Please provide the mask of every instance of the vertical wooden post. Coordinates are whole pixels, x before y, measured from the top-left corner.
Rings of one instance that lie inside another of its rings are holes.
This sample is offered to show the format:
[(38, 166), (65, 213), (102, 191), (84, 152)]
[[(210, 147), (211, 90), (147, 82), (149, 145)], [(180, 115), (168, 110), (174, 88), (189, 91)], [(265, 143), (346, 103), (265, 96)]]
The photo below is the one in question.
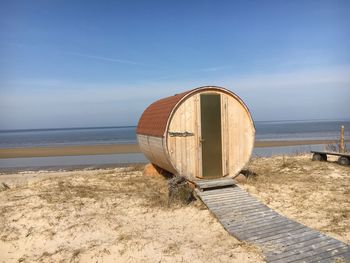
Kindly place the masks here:
[(340, 144), (339, 151), (340, 153), (344, 153), (345, 149), (344, 140), (344, 125), (342, 125), (340, 131)]

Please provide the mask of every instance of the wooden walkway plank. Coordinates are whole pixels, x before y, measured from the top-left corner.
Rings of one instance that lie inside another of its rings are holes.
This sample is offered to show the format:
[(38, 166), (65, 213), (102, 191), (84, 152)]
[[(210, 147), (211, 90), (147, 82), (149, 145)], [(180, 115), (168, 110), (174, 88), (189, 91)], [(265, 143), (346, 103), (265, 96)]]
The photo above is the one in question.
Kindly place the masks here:
[(257, 236), (261, 236), (265, 234), (270, 233), (279, 229), (283, 229), (283, 228), (287, 229), (289, 227), (295, 226), (296, 224), (292, 222), (288, 223), (287, 223), (284, 221), (278, 221), (280, 222), (276, 222), (269, 224), (271, 225), (267, 225), (262, 229), (261, 227), (250, 229), (243, 229), (237, 230), (235, 227), (234, 230), (235, 232), (244, 234), (248, 236), (257, 235)]
[[(239, 213), (235, 212), (228, 212), (223, 214), (222, 216), (226, 218), (219, 219), (220, 221), (221, 222), (229, 225), (244, 224), (252, 223), (261, 220), (265, 220), (265, 217), (268, 218), (275, 216), (277, 216), (277, 214), (273, 215), (275, 214), (268, 213), (265, 211), (255, 211), (249, 210), (251, 211), (248, 211), (244, 214)], [(247, 213), (249, 212), (251, 212), (252, 213)], [(220, 216), (220, 214), (217, 215)]]
[(223, 181), (222, 178), (220, 182), (215, 182), (208, 181), (203, 183), (199, 182), (197, 186), (202, 191), (196, 190), (197, 194), (212, 213), (217, 217), (219, 221), (229, 233), (241, 240), (250, 242), (257, 245), (262, 248), (266, 261), (274, 263), (303, 262), (332, 262), (338, 257), (342, 257), (345, 262), (350, 262), (350, 246), (340, 241), (320, 233), (281, 215), (262, 203), (240, 188), (233, 185), (231, 181)]
[(329, 245), (331, 245), (337, 243), (337, 240), (331, 239), (321, 241), (320, 240), (315, 242), (315, 241), (311, 244), (305, 244), (305, 242), (296, 244), (291, 250), (286, 250), (281, 253), (277, 255), (267, 255), (267, 258), (272, 262), (276, 260), (279, 260), (294, 255), (311, 251), (313, 251), (317, 248), (325, 247)]
[(270, 211), (266, 209), (257, 209), (259, 210), (245, 209), (245, 211), (243, 206), (242, 210), (244, 211), (240, 211), (235, 208), (235, 210), (230, 213), (225, 213), (226, 217), (227, 218), (223, 218), (223, 221), (230, 220), (232, 221), (230, 217), (230, 215), (232, 215), (232, 219), (235, 220), (243, 220), (243, 219), (247, 220), (251, 218), (258, 217), (260, 217), (262, 220), (262, 216), (269, 216), (278, 215), (277, 213)]
[[(349, 247), (344, 244), (342, 245), (344, 246), (336, 247), (329, 247), (324, 250), (327, 250), (321, 253), (319, 251), (317, 254), (311, 255), (306, 258), (302, 258), (301, 260), (295, 261), (300, 263), (303, 262), (317, 262), (319, 261), (328, 259), (333, 258), (333, 260), (340, 257), (345, 254), (345, 255), (350, 252)], [(344, 258), (343, 262), (344, 261), (348, 260), (349, 262), (350, 258)]]
[(223, 198), (223, 197), (240, 198), (249, 197), (251, 196), (247, 193), (232, 192), (230, 191), (219, 193), (209, 193), (209, 191), (205, 191), (207, 192), (199, 192), (204, 199), (211, 199), (219, 197)]
[[(247, 213), (251, 210), (255, 210), (250, 212), (254, 212), (263, 211), (265, 210), (265, 208), (262, 204), (256, 203), (252, 203), (254, 204), (247, 204), (244, 206), (243, 206), (241, 211), (240, 212), (239, 210), (240, 214)], [(213, 206), (209, 205), (210, 210), (214, 210), (219, 213), (222, 211), (223, 212), (224, 212), (231, 208), (232, 210), (236, 208), (238, 204), (236, 204), (232, 203), (234, 204), (225, 205), (222, 207), (219, 206), (221, 205), (217, 205)]]
[(301, 231), (298, 230), (294, 231), (294, 235), (291, 235), (291, 233), (286, 233), (282, 234), (279, 238), (267, 241), (268, 242), (261, 242), (259, 239), (256, 243), (255, 241), (254, 243), (259, 246), (265, 251), (266, 251), (266, 255), (271, 253), (274, 252), (274, 254), (283, 252), (285, 248), (286, 249), (294, 244), (300, 243), (313, 239), (320, 237), (321, 236), (317, 233), (311, 232), (306, 229), (302, 229)]
[(242, 201), (234, 202), (227, 202), (223, 201), (225, 202), (221, 204), (220, 202), (210, 203), (207, 204), (207, 206), (215, 208), (216, 207), (224, 208), (222, 207), (233, 205), (234, 209), (236, 209), (238, 212), (237, 208), (239, 207), (242, 207), (244, 203), (244, 206), (250, 206), (257, 205), (264, 206), (261, 203), (257, 202), (250, 201), (240, 202)]
[(225, 209), (221, 209), (217, 208), (211, 209), (209, 206), (208, 208), (219, 217), (226, 217), (222, 219), (224, 222), (228, 220), (231, 222), (246, 220), (252, 220), (256, 217), (263, 215), (267, 216), (270, 215), (270, 214), (263, 210), (261, 207), (257, 206), (246, 208), (249, 210), (245, 210), (240, 212), (233, 210), (235, 208), (233, 204), (231, 207), (226, 207)]
[[(243, 211), (248, 211), (250, 210), (250, 206), (258, 205), (260, 206), (262, 211), (266, 212), (270, 211), (271, 212), (273, 211), (271, 210), (264, 205), (260, 203), (250, 202), (252, 203), (244, 202), (235, 202), (237, 203), (233, 203), (235, 211), (240, 213), (241, 214), (246, 213)], [(209, 204), (206, 206), (210, 207), (211, 205)], [(217, 207), (220, 204), (216, 204)]]
[(285, 241), (283, 243), (277, 250), (270, 252), (266, 253), (267, 256), (274, 256), (279, 255), (282, 253), (286, 253), (292, 250), (294, 250), (298, 248), (310, 246), (324, 242), (330, 243), (335, 239), (329, 239), (328, 237), (316, 235), (314, 233), (313, 237), (312, 235), (308, 236), (304, 236), (301, 240), (297, 238), (293, 240)]
[(272, 245), (272, 244), (276, 245), (283, 246), (289, 243), (290, 242), (301, 242), (308, 239), (309, 238), (315, 237), (319, 237), (320, 233), (308, 228), (303, 228), (299, 230), (292, 231), (275, 236), (262, 239), (255, 241), (256, 244), (268, 245)]
[(304, 253), (301, 251), (296, 254), (289, 256), (276, 260), (269, 260), (269, 262), (276, 263), (280, 263), (299, 262), (309, 262), (312, 260), (316, 260), (317, 262), (317, 258), (321, 259), (324, 257), (333, 256), (342, 252), (346, 252), (349, 251), (346, 244), (342, 244), (336, 243), (337, 244), (332, 244), (318, 248), (315, 249), (311, 251), (304, 252)]
[(218, 197), (213, 197), (203, 198), (203, 200), (207, 201), (209, 203), (219, 203), (227, 201), (234, 203), (239, 202), (255, 201), (257, 200), (253, 200), (248, 196), (240, 197), (228, 195), (224, 195), (226, 196)]
[(238, 194), (247, 194), (245, 193), (241, 193), (238, 191), (234, 189), (237, 187), (231, 187), (229, 188), (217, 189), (205, 191), (196, 190), (198, 191), (196, 192), (202, 196), (213, 196), (219, 194), (219, 195), (227, 193), (233, 194), (237, 193)]
[(257, 236), (247, 238), (247, 241), (253, 241), (268, 237), (272, 237), (286, 232), (289, 232), (294, 230), (305, 229), (305, 227), (296, 223), (292, 224), (288, 225), (290, 226), (284, 227), (278, 227), (267, 233), (262, 234)]
[[(223, 200), (222, 204), (220, 201), (211, 201), (207, 203), (207, 206), (224, 205), (230, 204), (234, 204), (237, 209), (237, 207), (241, 202), (242, 204), (242, 200), (233, 200), (227, 199), (229, 200)], [(261, 203), (260, 203), (255, 200), (247, 200), (243, 202), (247, 205), (252, 204), (260, 204), (261, 206)]]
[(221, 197), (225, 196), (240, 197), (245, 197), (249, 195), (246, 193), (242, 193), (229, 191), (229, 189), (225, 190), (227, 191), (211, 193), (211, 191), (207, 191), (203, 192), (198, 191), (203, 198), (208, 198)]
[(251, 200), (250, 196), (239, 196), (226, 194), (224, 195), (217, 195), (205, 197), (203, 197), (203, 201), (217, 202), (224, 201), (230, 201), (234, 202), (239, 201), (246, 201)]
[[(274, 216), (276, 217), (279, 215), (272, 215), (271, 213), (267, 213), (263, 211), (257, 211), (254, 215), (254, 210), (253, 213), (249, 214), (243, 214), (232, 212), (224, 213), (222, 218), (218, 218), (220, 222), (226, 225), (242, 225), (253, 224), (254, 222), (267, 220), (268, 219)], [(220, 216), (219, 213), (218, 216)]]
[(219, 180), (212, 180), (204, 181), (206, 180), (196, 181), (195, 183), (198, 188), (202, 190), (207, 189), (220, 187), (224, 187), (236, 185), (235, 184), (233, 179), (221, 179)]
[(258, 222), (255, 224), (247, 224), (243, 226), (237, 227), (238, 226), (233, 226), (237, 232), (259, 232), (263, 231), (264, 232), (268, 229), (270, 229), (276, 226), (287, 226), (287, 225), (295, 222), (291, 221), (286, 221), (282, 218), (284, 217), (275, 217), (277, 218), (269, 219), (262, 219)]
[(281, 216), (277, 215), (269, 215), (263, 218), (262, 218), (258, 216), (248, 218), (247, 220), (235, 220), (234, 222), (230, 221), (229, 223), (226, 223), (226, 221), (222, 220), (219, 221), (224, 225), (225, 224), (229, 224), (230, 227), (234, 227), (238, 230), (242, 228), (250, 227), (253, 225), (261, 223), (262, 224), (269, 224), (271, 220), (280, 220), (281, 218)]
[(345, 263), (350, 263), (350, 252), (344, 252), (346, 253), (342, 253), (335, 255), (333, 255), (330, 257), (319, 260), (314, 261), (312, 262), (327, 263), (336, 263), (337, 261), (335, 260), (339, 260), (338, 262)]
[(261, 231), (262, 227), (264, 229), (268, 229), (268, 227), (273, 225), (275, 224), (282, 223), (282, 221), (285, 225), (285, 221), (284, 218), (280, 217), (275, 217), (277, 218), (274, 218), (266, 220), (260, 220), (254, 224), (247, 224), (239, 226), (235, 226), (235, 230), (239, 232), (240, 231), (251, 231), (260, 229)]

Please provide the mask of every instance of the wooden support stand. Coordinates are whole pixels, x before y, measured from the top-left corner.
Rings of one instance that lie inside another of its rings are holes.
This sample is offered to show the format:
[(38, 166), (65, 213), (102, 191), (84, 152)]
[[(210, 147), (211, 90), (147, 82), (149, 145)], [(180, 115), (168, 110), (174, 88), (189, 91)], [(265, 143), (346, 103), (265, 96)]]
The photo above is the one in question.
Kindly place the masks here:
[(344, 153), (345, 151), (344, 136), (344, 125), (341, 126), (340, 135), (340, 144), (339, 151), (340, 153)]

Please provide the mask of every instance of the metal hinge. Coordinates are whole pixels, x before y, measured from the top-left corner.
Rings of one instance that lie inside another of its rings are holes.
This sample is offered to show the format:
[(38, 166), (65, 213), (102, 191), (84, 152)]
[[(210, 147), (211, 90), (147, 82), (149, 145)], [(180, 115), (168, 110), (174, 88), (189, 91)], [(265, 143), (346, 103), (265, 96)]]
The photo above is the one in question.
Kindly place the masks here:
[(194, 133), (191, 133), (186, 131), (184, 132), (168, 132), (170, 137), (183, 137), (194, 136)]

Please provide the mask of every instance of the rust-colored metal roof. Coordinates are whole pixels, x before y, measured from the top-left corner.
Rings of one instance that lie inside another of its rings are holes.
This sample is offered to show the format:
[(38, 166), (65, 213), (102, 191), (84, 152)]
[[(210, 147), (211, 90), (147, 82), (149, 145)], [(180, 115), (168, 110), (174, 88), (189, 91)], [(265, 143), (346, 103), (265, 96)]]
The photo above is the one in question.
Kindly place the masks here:
[(184, 96), (192, 91), (192, 90), (161, 99), (151, 104), (143, 113), (139, 121), (136, 133), (151, 136), (159, 137), (163, 137), (165, 132), (168, 120), (172, 111), (177, 104)]
[[(166, 130), (169, 118), (172, 112), (177, 105), (185, 96), (193, 94), (197, 92), (208, 90), (214, 90), (218, 91), (223, 92), (232, 96), (238, 100), (246, 110), (250, 116), (249, 110), (242, 100), (235, 94), (231, 91), (221, 87), (215, 86), (205, 86), (197, 88), (179, 94), (161, 99), (151, 104), (143, 113), (139, 121), (138, 126), (136, 132), (138, 134), (151, 136), (158, 137), (163, 137)], [(251, 121), (254, 125), (252, 118)]]

